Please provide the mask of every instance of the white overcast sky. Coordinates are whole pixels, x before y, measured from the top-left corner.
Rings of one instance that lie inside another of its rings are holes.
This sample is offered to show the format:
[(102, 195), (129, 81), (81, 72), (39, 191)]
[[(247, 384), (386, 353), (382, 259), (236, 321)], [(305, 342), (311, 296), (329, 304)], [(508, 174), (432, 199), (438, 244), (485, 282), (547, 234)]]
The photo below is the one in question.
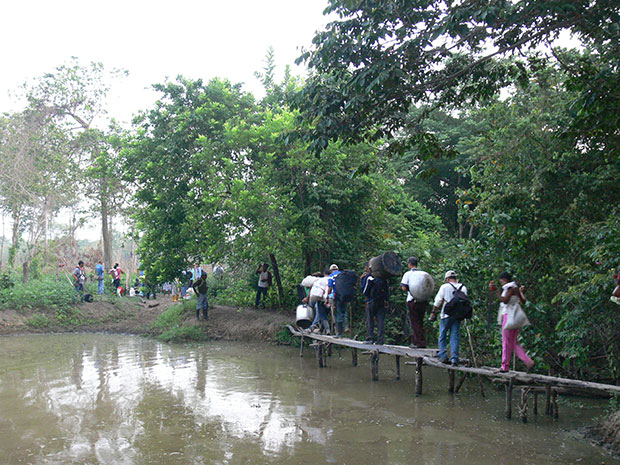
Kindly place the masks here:
[(328, 20), (322, 14), (328, 0), (109, 0), (105, 1), (81, 0), (0, 0), (0, 113), (19, 109), (21, 104), (8, 94), (25, 82), (52, 70), (76, 56), (83, 65), (93, 61), (103, 63), (107, 69), (118, 68), (129, 70), (129, 76), (113, 84), (107, 105), (109, 116), (128, 122), (132, 114), (151, 105), (156, 96), (148, 89), (152, 83), (163, 82), (166, 77), (173, 78), (180, 74), (192, 79), (220, 77), (245, 84), (245, 90), (260, 94), (260, 85), (252, 73), (263, 68), (265, 53), (270, 45), (275, 49), (278, 78), (282, 76), (285, 65), (290, 63), (293, 74), (304, 75), (306, 70), (293, 64), (300, 51), (300, 46), (309, 47), (315, 32), (323, 28)]

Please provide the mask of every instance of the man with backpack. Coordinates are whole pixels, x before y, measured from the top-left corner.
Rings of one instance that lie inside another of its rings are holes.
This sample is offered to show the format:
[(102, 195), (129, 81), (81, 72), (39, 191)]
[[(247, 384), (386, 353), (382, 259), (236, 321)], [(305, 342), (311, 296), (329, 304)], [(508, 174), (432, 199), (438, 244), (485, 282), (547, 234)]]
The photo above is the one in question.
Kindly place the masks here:
[(85, 278), (84, 263), (81, 259), (73, 272), (75, 295), (74, 301), (77, 302), (78, 300), (83, 301), (84, 299), (84, 288)]
[[(366, 306), (367, 334), (365, 343), (372, 344), (376, 343), (380, 345), (384, 344), (384, 323), (386, 311), (389, 305), (389, 283), (386, 279), (372, 276), (370, 266), (367, 262), (365, 271), (361, 279), (362, 294), (366, 297)], [(377, 322), (377, 340), (374, 339), (374, 327), (375, 317)]]
[(358, 279), (357, 274), (351, 270), (339, 271), (338, 265), (332, 264), (330, 268), (331, 273), (328, 280), (328, 293), (335, 316), (336, 329), (335, 332), (335, 337), (341, 337), (344, 331), (344, 328), (348, 303), (352, 301), (355, 295), (355, 289)]
[[(434, 301), (434, 307), (431, 314), (430, 320), (435, 322), (438, 311), (440, 313), (439, 352), (438, 357), (440, 361), (447, 364), (458, 365), (459, 361), (460, 323), (462, 319), (471, 317), (471, 304), (467, 295), (467, 288), (462, 284), (457, 281), (457, 275), (455, 271), (450, 270), (445, 273), (445, 282), (439, 289)], [(450, 334), (450, 361), (447, 355), (447, 343), (448, 331)]]

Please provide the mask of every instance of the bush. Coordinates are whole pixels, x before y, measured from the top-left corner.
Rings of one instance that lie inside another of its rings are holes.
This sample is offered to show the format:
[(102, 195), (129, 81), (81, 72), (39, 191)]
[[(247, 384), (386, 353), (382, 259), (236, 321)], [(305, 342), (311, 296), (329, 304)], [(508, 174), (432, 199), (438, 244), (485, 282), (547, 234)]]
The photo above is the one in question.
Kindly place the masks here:
[(26, 325), (35, 328), (47, 328), (51, 326), (52, 320), (47, 316), (43, 314), (34, 314), (31, 318), (25, 321)]
[(17, 283), (11, 287), (0, 290), (0, 308), (12, 308), (17, 310), (27, 308), (56, 307), (65, 307), (74, 303), (74, 288), (65, 280), (56, 280), (56, 276), (49, 275), (37, 280), (30, 280), (27, 284)]

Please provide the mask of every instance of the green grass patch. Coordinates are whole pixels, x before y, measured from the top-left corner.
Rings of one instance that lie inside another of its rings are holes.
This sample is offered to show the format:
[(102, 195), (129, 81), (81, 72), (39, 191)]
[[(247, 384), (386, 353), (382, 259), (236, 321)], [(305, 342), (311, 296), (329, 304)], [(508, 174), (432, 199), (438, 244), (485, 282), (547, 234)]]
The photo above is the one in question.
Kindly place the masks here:
[(182, 342), (199, 341), (205, 339), (205, 334), (200, 327), (196, 326), (187, 326), (183, 327), (176, 327), (165, 331), (156, 338), (159, 340), (165, 342)]
[(33, 328), (48, 328), (52, 325), (52, 321), (47, 315), (41, 314), (35, 314), (29, 319), (25, 320), (25, 324)]

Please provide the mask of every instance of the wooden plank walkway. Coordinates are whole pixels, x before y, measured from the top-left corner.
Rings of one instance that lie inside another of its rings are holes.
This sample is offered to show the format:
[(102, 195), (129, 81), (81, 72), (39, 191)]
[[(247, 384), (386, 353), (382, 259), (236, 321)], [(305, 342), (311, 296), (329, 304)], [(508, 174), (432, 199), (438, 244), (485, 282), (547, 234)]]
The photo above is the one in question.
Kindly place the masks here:
[[(303, 356), (303, 338), (313, 339), (319, 367), (327, 367), (327, 358), (332, 345), (342, 346), (351, 348), (353, 365), (358, 366), (358, 349), (370, 354), (371, 380), (378, 381), (379, 354), (395, 355), (396, 359), (396, 378), (400, 380), (400, 358), (405, 357), (416, 360), (404, 362), (408, 365), (416, 365), (416, 397), (422, 393), (424, 365), (447, 370), (449, 381), (448, 391), (457, 393), (468, 375), (474, 375), (505, 384), (506, 394), (506, 418), (512, 418), (512, 394), (515, 387), (521, 387), (521, 397), (518, 407), (522, 421), (527, 423), (528, 405), (528, 396), (531, 391), (534, 396), (534, 414), (538, 415), (538, 395), (542, 388), (546, 397), (545, 414), (558, 418), (557, 392), (574, 391), (596, 395), (611, 396), (620, 395), (620, 386), (517, 371), (501, 372), (497, 368), (487, 367), (470, 367), (467, 362), (454, 366), (443, 363), (437, 359), (438, 349), (419, 349), (402, 346), (369, 344), (351, 339), (311, 333), (299, 330), (289, 325), (289, 329), (292, 334), (302, 338), (300, 356)], [(455, 376), (457, 372), (463, 373), (459, 383), (455, 386)], [(484, 397), (484, 389), (481, 382), (480, 387)]]

